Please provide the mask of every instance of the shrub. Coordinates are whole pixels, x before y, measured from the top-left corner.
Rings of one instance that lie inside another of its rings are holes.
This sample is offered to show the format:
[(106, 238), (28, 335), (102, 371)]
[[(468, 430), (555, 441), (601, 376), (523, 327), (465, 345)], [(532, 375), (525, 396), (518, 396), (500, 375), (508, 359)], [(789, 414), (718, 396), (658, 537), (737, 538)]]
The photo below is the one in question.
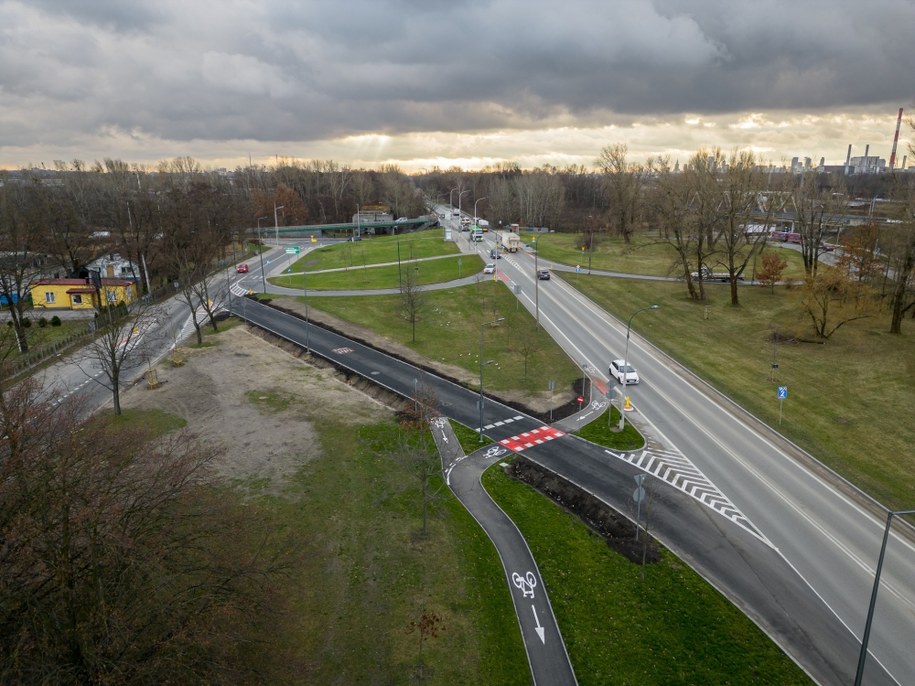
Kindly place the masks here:
[(23, 328), (30, 328), (32, 324), (32, 320), (28, 317), (24, 317), (21, 321), (21, 324)]
[(48, 320), (44, 317), (43, 316), (39, 318), (38, 323), (39, 328), (45, 328), (48, 324)]
[(55, 315), (51, 318), (50, 323), (52, 327), (59, 327), (63, 324), (59, 316)]

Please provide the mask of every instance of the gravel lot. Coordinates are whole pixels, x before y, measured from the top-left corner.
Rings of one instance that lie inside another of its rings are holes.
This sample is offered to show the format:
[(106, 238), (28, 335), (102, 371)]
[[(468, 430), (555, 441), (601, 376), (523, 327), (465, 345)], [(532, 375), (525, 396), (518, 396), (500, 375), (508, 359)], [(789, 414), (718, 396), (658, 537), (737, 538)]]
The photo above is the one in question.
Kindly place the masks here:
[(319, 421), (345, 418), (348, 423), (376, 422), (393, 411), (367, 393), (345, 382), (332, 369), (315, 367), (304, 362), (298, 350), (284, 350), (244, 326), (237, 326), (210, 339), (216, 345), (199, 349), (180, 348), (186, 359), (182, 366), (174, 367), (165, 360), (157, 367), (161, 387), (149, 390), (143, 382), (128, 390), (121, 399), (124, 408), (158, 408), (183, 417), (194, 435), (208, 444), (221, 448), (222, 455), (214, 465), (216, 476), (227, 481), (259, 479), (270, 492), (278, 492), (287, 478), (306, 462), (320, 455), (322, 450), (315, 427)]

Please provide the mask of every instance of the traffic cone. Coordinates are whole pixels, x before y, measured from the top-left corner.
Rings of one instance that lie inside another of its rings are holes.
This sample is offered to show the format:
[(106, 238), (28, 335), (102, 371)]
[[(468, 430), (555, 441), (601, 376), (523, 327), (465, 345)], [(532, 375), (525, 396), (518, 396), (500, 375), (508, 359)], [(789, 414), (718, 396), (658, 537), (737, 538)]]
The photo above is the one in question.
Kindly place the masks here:
[(630, 395), (629, 397), (628, 394), (625, 398), (624, 411), (632, 411), (633, 407), (631, 403)]

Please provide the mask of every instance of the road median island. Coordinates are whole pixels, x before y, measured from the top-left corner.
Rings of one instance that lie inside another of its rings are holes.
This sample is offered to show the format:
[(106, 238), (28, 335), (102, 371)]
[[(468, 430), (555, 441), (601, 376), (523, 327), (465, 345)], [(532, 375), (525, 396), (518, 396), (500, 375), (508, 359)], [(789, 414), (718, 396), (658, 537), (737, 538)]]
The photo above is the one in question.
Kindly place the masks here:
[(634, 563), (656, 563), (661, 561), (660, 549), (656, 541), (649, 535), (642, 535), (639, 542), (635, 540), (636, 527), (630, 520), (602, 501), (553, 472), (521, 456), (517, 456), (505, 464), (505, 473), (511, 478), (529, 485), (564, 509), (573, 514), (594, 532), (604, 539), (608, 547)]

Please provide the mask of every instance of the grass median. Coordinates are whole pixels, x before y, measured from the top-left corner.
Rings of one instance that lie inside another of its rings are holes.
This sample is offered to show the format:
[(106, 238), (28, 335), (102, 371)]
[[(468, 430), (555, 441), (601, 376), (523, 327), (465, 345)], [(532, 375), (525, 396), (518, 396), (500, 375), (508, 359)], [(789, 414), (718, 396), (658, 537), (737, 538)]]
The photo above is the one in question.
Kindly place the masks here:
[[(684, 284), (623, 280), (571, 273), (562, 277), (624, 322), (634, 311), (651, 303), (660, 304), (659, 311), (633, 319), (632, 328), (735, 401), (812, 453), (815, 457), (893, 509), (912, 506), (912, 474), (915, 469), (915, 425), (910, 419), (915, 400), (915, 351), (909, 330), (900, 335), (889, 335), (886, 315), (850, 322), (825, 343), (801, 342), (809, 338), (808, 321), (801, 310), (799, 289), (743, 286), (740, 290), (741, 306), (731, 307), (727, 285), (707, 285), (708, 299), (704, 304), (687, 300)], [(780, 403), (775, 394), (778, 386), (788, 387), (788, 398)], [(780, 343), (772, 337), (778, 330)]]
[(409, 347), (428, 359), (460, 367), (474, 376), (479, 375), (481, 337), (483, 346), (484, 386), (489, 391), (521, 391), (529, 397), (549, 398), (549, 381), (553, 380), (558, 394), (569, 391), (575, 381), (581, 379), (581, 372), (536, 322), (527, 311), (519, 307), (514, 295), (500, 282), (487, 279), (471, 285), (447, 290), (423, 292), (416, 329), (416, 341), (412, 339), (412, 325), (403, 315), (404, 302), (400, 295), (308, 298), (309, 306), (329, 313), (339, 318), (365, 327)]

